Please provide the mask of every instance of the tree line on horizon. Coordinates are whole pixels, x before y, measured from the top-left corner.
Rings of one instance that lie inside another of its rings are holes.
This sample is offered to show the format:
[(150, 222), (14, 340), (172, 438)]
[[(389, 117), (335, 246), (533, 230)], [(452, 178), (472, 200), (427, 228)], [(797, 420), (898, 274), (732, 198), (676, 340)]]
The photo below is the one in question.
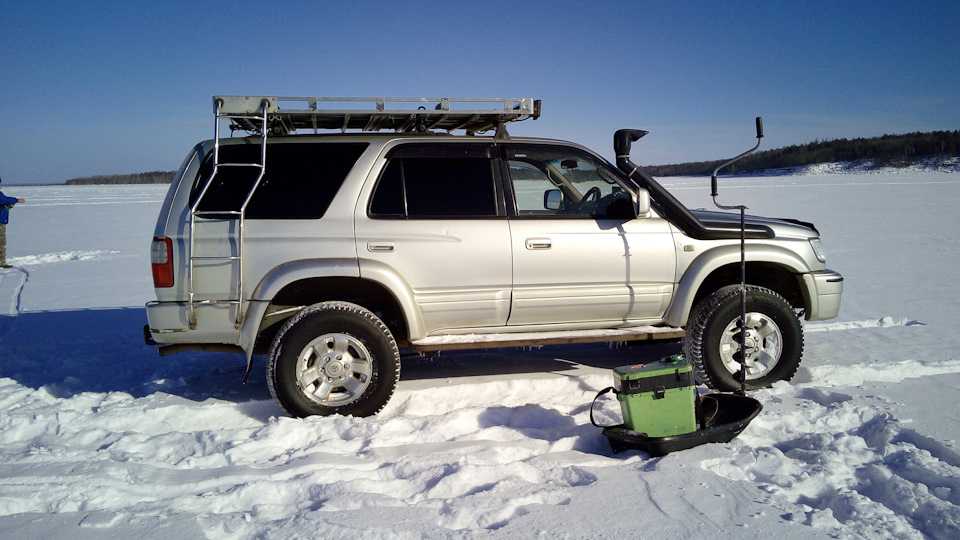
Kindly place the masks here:
[(65, 183), (67, 185), (92, 185), (115, 184), (159, 184), (170, 183), (175, 175), (176, 171), (151, 171), (151, 172), (124, 174), (92, 176), (68, 179)]
[[(875, 167), (894, 166), (908, 166), (930, 159), (945, 159), (960, 156), (960, 130), (949, 131), (919, 132), (900, 135), (884, 135), (880, 137), (815, 141), (807, 144), (795, 145), (759, 152), (725, 169), (724, 174), (742, 173), (771, 169), (782, 169), (834, 162), (857, 162), (872, 161)], [(116, 184), (162, 184), (171, 182), (177, 171), (153, 171), (140, 173), (90, 176), (65, 180), (67, 185)], [(645, 166), (640, 169), (652, 176), (694, 176), (711, 174), (714, 168), (727, 160), (692, 162), (677, 164)]]
[[(920, 132), (898, 135), (884, 135), (880, 137), (815, 141), (807, 144), (790, 146), (758, 152), (723, 170), (724, 175), (772, 169), (784, 169), (825, 163), (844, 162), (861, 162), (872, 161), (875, 167), (895, 166), (904, 167), (930, 160), (947, 159), (960, 155), (960, 130), (948, 131)], [(710, 175), (715, 168), (727, 160), (720, 160), (640, 167), (643, 171), (652, 176), (687, 176)]]

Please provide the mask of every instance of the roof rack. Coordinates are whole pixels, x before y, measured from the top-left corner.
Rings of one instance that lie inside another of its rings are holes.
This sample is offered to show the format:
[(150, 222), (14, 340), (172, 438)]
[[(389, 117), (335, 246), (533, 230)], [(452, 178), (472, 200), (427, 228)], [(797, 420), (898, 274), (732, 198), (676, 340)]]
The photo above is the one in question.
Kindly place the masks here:
[(540, 114), (540, 101), (529, 98), (417, 98), (307, 97), (245, 96), (213, 96), (215, 114), (222, 118), (230, 118), (230, 129), (258, 133), (262, 130), (263, 105), (266, 104), (267, 127), (271, 135), (285, 135), (300, 130), (312, 130), (315, 134), (319, 129), (358, 130), (369, 132), (392, 130), (398, 132), (424, 132), (430, 130), (465, 130), (467, 135), (497, 129), (499, 134), (506, 123), (530, 118), (537, 119)]

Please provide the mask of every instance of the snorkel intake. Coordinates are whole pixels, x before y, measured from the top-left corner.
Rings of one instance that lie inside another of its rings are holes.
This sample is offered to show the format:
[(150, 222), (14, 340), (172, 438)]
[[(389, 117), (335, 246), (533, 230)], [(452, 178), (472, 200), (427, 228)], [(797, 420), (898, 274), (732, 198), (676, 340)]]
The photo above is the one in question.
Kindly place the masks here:
[[(633, 129), (620, 129), (614, 133), (614, 145), (617, 167), (627, 175), (629, 179), (639, 187), (647, 190), (660, 207), (665, 218), (682, 230), (687, 235), (694, 239), (705, 240), (738, 239), (741, 234), (740, 227), (716, 223), (705, 224), (694, 215), (660, 184), (631, 161), (630, 152), (632, 143), (647, 135), (648, 131)], [(774, 238), (774, 233), (769, 227), (751, 224), (746, 227), (747, 238)]]

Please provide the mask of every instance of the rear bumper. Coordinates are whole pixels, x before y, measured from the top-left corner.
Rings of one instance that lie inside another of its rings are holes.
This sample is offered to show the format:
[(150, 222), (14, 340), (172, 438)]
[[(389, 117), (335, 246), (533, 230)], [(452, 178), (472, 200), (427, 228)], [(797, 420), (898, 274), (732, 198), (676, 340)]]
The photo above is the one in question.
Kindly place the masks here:
[(809, 305), (804, 318), (809, 321), (824, 320), (836, 318), (839, 314), (844, 278), (838, 273), (831, 270), (804, 274), (804, 280), (807, 286), (806, 290), (811, 291), (808, 300)]
[(239, 344), (239, 330), (234, 326), (236, 319), (236, 305), (216, 304), (197, 305), (195, 309), (197, 320), (197, 329), (191, 331), (189, 323), (189, 309), (186, 302), (150, 302), (145, 305), (148, 324), (145, 333), (145, 341), (151, 338), (157, 345), (195, 343), (206, 343)]

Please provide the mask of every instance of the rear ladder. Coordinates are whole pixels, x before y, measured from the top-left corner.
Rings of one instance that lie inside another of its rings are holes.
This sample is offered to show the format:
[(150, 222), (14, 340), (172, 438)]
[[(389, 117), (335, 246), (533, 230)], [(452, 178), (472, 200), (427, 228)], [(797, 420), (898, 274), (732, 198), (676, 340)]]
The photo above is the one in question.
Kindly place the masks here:
[[(196, 329), (197, 323), (196, 306), (201, 305), (236, 305), (235, 327), (239, 329), (243, 322), (243, 256), (245, 211), (253, 195), (263, 178), (266, 164), (266, 150), (270, 104), (267, 99), (263, 99), (256, 107), (246, 110), (232, 108), (230, 112), (223, 112), (223, 100), (215, 100), (215, 128), (212, 170), (195, 202), (191, 207), (189, 228), (190, 244), (188, 271), (188, 295), (189, 325), (191, 329)], [(239, 210), (200, 210), (203, 199), (218, 171), (222, 167), (244, 167), (257, 169), (257, 175)], [(224, 163), (220, 161), (220, 124), (222, 120), (228, 120), (235, 124), (239, 122), (250, 123), (255, 122), (259, 123), (260, 145), (259, 162), (243, 163)], [(224, 219), (224, 216), (236, 216), (237, 224), (233, 237), (228, 240), (228, 247), (232, 242), (236, 247), (236, 254), (231, 253), (227, 255), (200, 256), (196, 255), (196, 227), (198, 219)], [(231, 296), (223, 299), (195, 300), (196, 265), (198, 261), (214, 262), (225, 261), (231, 265), (231, 282), (237, 284)], [(232, 273), (235, 267), (236, 274)]]

